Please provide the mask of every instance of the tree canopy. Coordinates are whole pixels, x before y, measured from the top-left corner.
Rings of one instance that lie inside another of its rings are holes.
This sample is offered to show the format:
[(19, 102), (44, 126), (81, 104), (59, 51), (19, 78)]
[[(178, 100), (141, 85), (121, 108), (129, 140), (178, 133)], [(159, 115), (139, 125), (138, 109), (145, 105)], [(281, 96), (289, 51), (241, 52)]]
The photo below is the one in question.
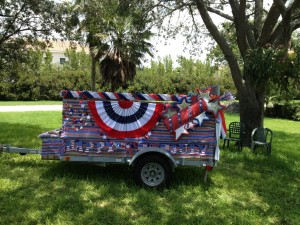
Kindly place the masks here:
[[(40, 42), (38, 38), (46, 39), (55, 32), (63, 33), (70, 39), (87, 43), (90, 48), (92, 63), (91, 69), (92, 79), (92, 89), (95, 89), (95, 76), (96, 66), (98, 62), (102, 76), (102, 81), (111, 83), (111, 90), (125, 85), (135, 77), (136, 68), (145, 53), (151, 53), (151, 45), (148, 40), (152, 36), (151, 29), (155, 23), (160, 36), (166, 20), (173, 33), (168, 32), (166, 36), (173, 36), (181, 30), (196, 51), (211, 45), (202, 42), (201, 36), (210, 37), (217, 45), (228, 65), (235, 85), (240, 102), (240, 114), (241, 122), (245, 123), (248, 136), (255, 127), (263, 126), (264, 101), (267, 89), (270, 85), (277, 85), (279, 91), (288, 91), (291, 86), (299, 87), (299, 75), (300, 61), (299, 42), (292, 42), (292, 35), (300, 26), (300, 0), (275, 0), (271, 1), (257, 0), (250, 1), (244, 0), (190, 0), (186, 1), (174, 0), (157, 0), (153, 1), (145, 0), (105, 0), (101, 1), (93, 0), (78, 0), (61, 4), (48, 0), (1, 0), (0, 5), (0, 68), (2, 72), (14, 67), (14, 60), (20, 61), (29, 59), (25, 53), (32, 47), (46, 45), (46, 41)], [(224, 21), (217, 24), (216, 16)], [(185, 14), (185, 19), (179, 19), (181, 14)], [(179, 23), (173, 25), (174, 18)]]
[[(244, 0), (215, 0), (209, 1), (201, 0), (179, 1), (157, 1), (155, 6), (160, 19), (183, 12), (188, 13), (191, 19), (192, 25), (188, 24), (185, 20), (176, 26), (176, 33), (181, 27), (191, 40), (200, 40), (201, 34), (205, 33), (216, 42), (229, 66), (234, 84), (238, 92), (238, 96), (240, 101), (240, 114), (241, 122), (245, 123), (247, 132), (248, 142), (250, 139), (250, 134), (254, 127), (263, 126), (263, 116), (266, 87), (270, 84), (276, 84), (280, 86), (282, 90), (287, 90), (290, 85), (297, 85), (299, 81), (299, 55), (292, 59), (288, 57), (288, 51), (293, 51), (291, 43), (292, 33), (299, 28), (300, 22), (300, 0), (276, 0), (269, 2), (261, 0), (248, 1)], [(215, 17), (216, 15), (224, 20), (223, 27), (216, 23)], [(230, 29), (233, 36), (228, 34), (224, 35), (224, 29)]]
[[(27, 59), (26, 54), (27, 50), (33, 47), (44, 47), (48, 44), (44, 40), (46, 40), (56, 32), (60, 32), (63, 19), (62, 18), (61, 9), (59, 4), (49, 0), (2, 0), (0, 3), (0, 69), (3, 70), (13, 67), (13, 63), (16, 61), (23, 61)], [(44, 39), (42, 42), (41, 39)]]
[(78, 0), (73, 4), (69, 2), (69, 9), (70, 11), (67, 29), (66, 36), (75, 40), (80, 40), (87, 44), (90, 48), (92, 59), (92, 89), (95, 89), (95, 69), (97, 61), (99, 64), (103, 82), (110, 82), (112, 91), (121, 86), (127, 85), (128, 81), (132, 81), (136, 73), (136, 65), (140, 64), (142, 59), (145, 54), (151, 54), (151, 45), (149, 41), (151, 34), (149, 26), (151, 20), (149, 20), (150, 15), (143, 9), (148, 9), (147, 1), (131, 1), (127, 0), (119, 1), (110, 1), (106, 0), (102, 1), (91, 0), (83, 1)]

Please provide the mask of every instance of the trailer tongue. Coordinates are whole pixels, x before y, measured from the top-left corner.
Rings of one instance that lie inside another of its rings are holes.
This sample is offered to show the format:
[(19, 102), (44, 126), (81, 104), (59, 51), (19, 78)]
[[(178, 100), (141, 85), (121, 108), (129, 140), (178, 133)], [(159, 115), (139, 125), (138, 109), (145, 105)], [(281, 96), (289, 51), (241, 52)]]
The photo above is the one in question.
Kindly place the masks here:
[(0, 143), (0, 153), (4, 152), (11, 153), (20, 153), (21, 155), (30, 154), (41, 154), (41, 150), (25, 148), (14, 147), (10, 145), (1, 145)]

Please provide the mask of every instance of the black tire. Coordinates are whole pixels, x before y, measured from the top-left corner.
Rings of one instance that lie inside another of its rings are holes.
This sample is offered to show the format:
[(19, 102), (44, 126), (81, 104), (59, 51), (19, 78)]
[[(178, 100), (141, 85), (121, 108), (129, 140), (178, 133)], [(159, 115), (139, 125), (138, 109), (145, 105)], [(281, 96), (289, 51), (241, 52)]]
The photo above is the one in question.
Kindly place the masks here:
[(149, 155), (140, 159), (134, 167), (134, 175), (135, 181), (137, 185), (142, 186), (153, 188), (161, 188), (169, 185), (171, 181), (171, 168), (169, 162), (163, 158), (159, 156), (155, 155)]

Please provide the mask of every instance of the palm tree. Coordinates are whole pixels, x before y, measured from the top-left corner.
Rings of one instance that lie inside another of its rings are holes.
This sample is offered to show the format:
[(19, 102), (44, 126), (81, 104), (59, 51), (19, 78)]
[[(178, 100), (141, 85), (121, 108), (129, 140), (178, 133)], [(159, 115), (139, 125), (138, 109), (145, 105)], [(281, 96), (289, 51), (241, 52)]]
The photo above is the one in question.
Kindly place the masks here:
[(118, 21), (111, 24), (110, 31), (108, 32), (109, 36), (107, 38), (110, 48), (105, 52), (104, 56), (100, 62), (100, 70), (102, 77), (102, 81), (111, 83), (111, 91), (115, 91), (118, 87), (122, 86), (125, 87), (128, 83), (133, 80), (136, 74), (136, 65), (141, 64), (141, 61), (146, 53), (151, 54), (150, 50), (152, 46), (148, 41), (151, 36), (151, 32), (145, 28), (144, 22), (142, 20), (142, 24), (136, 24), (135, 21), (137, 19), (128, 14), (125, 18), (121, 15)]
[(152, 34), (149, 27), (147, 27), (148, 22), (147, 18), (148, 14), (142, 10), (145, 8), (141, 0), (134, 3), (134, 1), (126, 1), (122, 0), (117, 7), (108, 23), (106, 35), (102, 40), (109, 48), (105, 52), (99, 64), (103, 82), (109, 82), (111, 85), (111, 91), (115, 91), (119, 86), (125, 87), (128, 83), (133, 80), (136, 74), (136, 65), (141, 64), (141, 61), (146, 53), (151, 55), (151, 49), (152, 45), (148, 42)]
[(150, 31), (149, 14), (143, 10), (146, 9), (145, 4), (150, 4), (146, 1), (134, 0), (104, 0), (100, 1), (96, 0), (78, 0), (73, 7), (72, 15), (74, 21), (74, 15), (79, 19), (76, 20), (77, 31), (75, 37), (83, 38), (89, 46), (92, 58), (91, 81), (91, 88), (95, 91), (96, 71), (96, 65), (98, 62), (102, 78), (102, 82), (111, 83), (111, 91), (115, 91), (120, 86), (125, 86), (134, 79), (136, 72), (136, 66), (140, 64), (146, 52), (151, 55), (151, 49), (152, 45), (148, 42), (152, 34)]

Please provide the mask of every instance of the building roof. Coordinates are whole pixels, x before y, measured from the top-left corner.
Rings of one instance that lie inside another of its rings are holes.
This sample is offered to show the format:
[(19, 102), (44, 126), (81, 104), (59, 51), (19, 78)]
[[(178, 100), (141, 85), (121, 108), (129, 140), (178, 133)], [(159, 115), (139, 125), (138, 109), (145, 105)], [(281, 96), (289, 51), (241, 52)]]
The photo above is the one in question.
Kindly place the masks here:
[(87, 53), (89, 52), (89, 48), (86, 46), (85, 46), (78, 44), (71, 43), (70, 41), (51, 41), (51, 43), (52, 47), (49, 47), (50, 52), (59, 52), (64, 53), (67, 48), (76, 47), (76, 51), (81, 51), (82, 49)]

